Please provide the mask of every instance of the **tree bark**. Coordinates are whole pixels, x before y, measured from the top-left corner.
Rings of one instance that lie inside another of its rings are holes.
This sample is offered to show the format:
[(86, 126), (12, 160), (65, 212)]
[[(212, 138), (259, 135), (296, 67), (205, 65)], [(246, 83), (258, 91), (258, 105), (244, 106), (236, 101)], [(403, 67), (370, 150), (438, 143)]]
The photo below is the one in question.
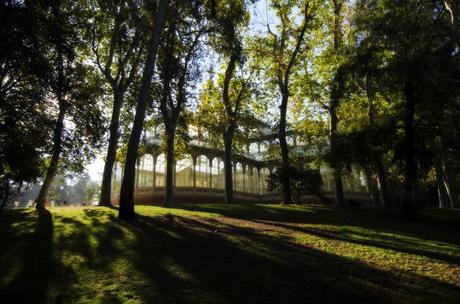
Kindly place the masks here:
[(336, 151), (337, 147), (337, 138), (338, 120), (336, 112), (336, 107), (333, 102), (329, 110), (330, 114), (330, 148), (333, 155), (333, 162), (332, 166), (334, 177), (334, 185), (335, 201), (337, 206), (344, 207), (345, 205), (344, 190), (343, 192), (342, 172), (341, 167), (337, 159)]
[(444, 174), (439, 156), (435, 156), (434, 162), (435, 164), (436, 181), (438, 196), (438, 203), (439, 208), (448, 208), (449, 206), (449, 200), (447, 192), (444, 181)]
[(292, 204), (292, 193), (291, 189), (289, 171), (290, 173), (289, 158), (289, 149), (288, 144), (286, 138), (286, 130), (287, 120), (286, 122), (288, 99), (289, 93), (287, 88), (284, 88), (282, 94), (282, 101), (280, 107), (280, 116), (279, 133), (278, 135), (280, 144), (282, 167), (281, 177), (283, 193), (283, 204)]
[(387, 181), (385, 170), (380, 156), (377, 156), (375, 161), (376, 165), (376, 169), (378, 184), (378, 190), (380, 195), (380, 199), (382, 207), (389, 207), (392, 205), (388, 190)]
[(174, 169), (175, 157), (174, 153), (175, 139), (175, 128), (171, 129), (172, 130), (167, 130), (166, 135), (167, 150), (166, 153), (166, 184), (165, 200), (164, 202), (166, 206), (170, 206), (173, 202), (174, 188)]
[(134, 193), (135, 167), (137, 156), (137, 152), (143, 127), (147, 105), (148, 104), (151, 81), (153, 76), (157, 52), (160, 41), (160, 37), (165, 19), (168, 1), (164, 0), (160, 0), (152, 35), (148, 50), (141, 83), (135, 117), (128, 143), (126, 160), (125, 161), (124, 174), (120, 191), (119, 218), (123, 220), (128, 220), (135, 217), (134, 208)]
[(458, 195), (456, 184), (456, 177), (454, 172), (449, 164), (445, 166), (444, 171), (444, 175), (445, 179), (444, 180), (445, 188), (447, 191), (448, 196), (450, 204), (449, 207), (454, 208), (460, 208), (459, 204)]
[(366, 168), (364, 170), (366, 181), (366, 182), (371, 199), (373, 202), (375, 207), (379, 207), (380, 205), (379, 191), (378, 190), (377, 182), (373, 176), (371, 170)]
[[(329, 108), (330, 116), (330, 146), (334, 159), (333, 169), (334, 171), (334, 188), (336, 205), (343, 207), (346, 205), (343, 191), (342, 172), (340, 165), (336, 158), (338, 123), (337, 110), (342, 92), (343, 86), (343, 78), (341, 74), (342, 72), (339, 67), (333, 80), (330, 97), (331, 99)], [(341, 21), (340, 23), (342, 4), (342, 0), (332, 0), (333, 4), (334, 12), (333, 44), (334, 51), (339, 55), (341, 44)]]
[(111, 198), (112, 176), (114, 163), (115, 163), (119, 137), (119, 130), (118, 132), (120, 114), (123, 101), (123, 94), (119, 92), (114, 92), (114, 99), (113, 108), (109, 130), (109, 143), (107, 151), (106, 160), (104, 165), (103, 176), (101, 186), (101, 192), (100, 197), (99, 206), (112, 206)]
[(412, 221), (416, 219), (415, 204), (416, 173), (415, 150), (414, 118), (415, 107), (416, 101), (415, 90), (412, 83), (409, 81), (405, 81), (405, 97), (406, 99), (404, 113), (404, 126), (405, 136), (404, 141), (405, 163), (405, 187), (404, 198), (402, 208), (403, 213), (407, 220)]
[(62, 98), (59, 102), (59, 110), (58, 119), (56, 123), (54, 132), (53, 141), (52, 155), (51, 160), (38, 196), (36, 200), (36, 209), (39, 211), (45, 210), (45, 206), (47, 202), (48, 193), (52, 182), (56, 174), (61, 151), (62, 149), (62, 138), (64, 127), (64, 119), (66, 114), (67, 106), (66, 102)]
[(225, 203), (230, 204), (234, 204), (233, 178), (232, 173), (233, 173), (232, 156), (233, 132), (230, 127), (223, 133), (224, 145), (224, 170), (225, 192)]

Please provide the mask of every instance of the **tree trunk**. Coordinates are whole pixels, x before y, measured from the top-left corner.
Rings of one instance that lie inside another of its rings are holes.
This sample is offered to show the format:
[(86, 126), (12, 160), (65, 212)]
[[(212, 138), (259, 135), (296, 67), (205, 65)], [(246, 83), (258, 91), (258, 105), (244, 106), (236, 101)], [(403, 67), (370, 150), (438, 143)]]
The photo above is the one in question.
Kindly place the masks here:
[(345, 205), (345, 201), (343, 187), (341, 167), (337, 158), (336, 152), (337, 140), (337, 130), (338, 120), (336, 112), (336, 108), (333, 101), (333, 105), (330, 108), (330, 148), (333, 155), (333, 162), (332, 166), (334, 177), (334, 185), (335, 201), (337, 206), (344, 207)]
[(392, 205), (388, 190), (387, 181), (384, 167), (380, 156), (379, 155), (376, 159), (376, 169), (378, 184), (378, 188), (380, 196), (380, 199), (382, 207), (389, 207)]
[(438, 196), (439, 208), (448, 208), (449, 206), (449, 200), (447, 192), (444, 181), (444, 174), (439, 156), (435, 156), (434, 162), (435, 162), (436, 184), (437, 184)]
[(280, 107), (280, 115), (279, 134), (279, 138), (281, 153), (281, 158), (282, 164), (281, 168), (282, 170), (281, 174), (281, 178), (283, 193), (283, 204), (292, 204), (290, 179), (289, 172), (289, 149), (286, 138), (286, 120), (288, 100), (289, 93), (285, 87), (282, 94), (282, 101)]
[(54, 132), (53, 141), (52, 155), (51, 160), (38, 196), (36, 200), (36, 210), (40, 211), (44, 210), (46, 204), (49, 191), (51, 184), (56, 174), (58, 164), (62, 147), (62, 138), (64, 127), (64, 120), (66, 113), (67, 108), (67, 104), (61, 99), (59, 102), (59, 110), (58, 119), (56, 123)]
[(415, 204), (416, 171), (415, 152), (414, 116), (415, 106), (416, 100), (414, 87), (412, 83), (406, 80), (405, 85), (405, 96), (406, 100), (405, 104), (404, 123), (405, 139), (404, 137), (405, 167), (405, 190), (402, 208), (403, 213), (407, 220), (412, 221), (416, 219)]
[(175, 128), (166, 132), (167, 149), (166, 154), (166, 185), (165, 200), (164, 202), (166, 206), (170, 206), (173, 202), (174, 188), (174, 169), (175, 157), (174, 153), (175, 139)]
[(101, 192), (100, 197), (99, 206), (112, 206), (111, 197), (112, 178), (113, 168), (116, 158), (116, 154), (118, 145), (119, 133), (118, 131), (120, 114), (123, 101), (123, 94), (119, 92), (114, 92), (114, 99), (112, 115), (109, 130), (109, 143), (107, 152), (106, 159), (104, 166), (103, 175), (101, 186)]
[(234, 203), (233, 179), (232, 172), (233, 174), (232, 156), (233, 132), (229, 127), (223, 135), (224, 145), (224, 171), (225, 193), (225, 203), (230, 204)]
[(0, 207), (0, 213), (4, 208), (5, 207), (10, 195), (10, 186), (9, 179), (5, 177), (3, 181), (2, 180), (3, 185), (2, 194), (2, 201)]
[(380, 205), (379, 193), (378, 189), (377, 182), (373, 176), (371, 170), (366, 168), (364, 171), (369, 194), (373, 202), (375, 207), (379, 207)]
[(455, 208), (460, 208), (459, 204), (458, 195), (456, 184), (456, 176), (450, 165), (451, 164), (446, 164), (444, 169), (445, 175), (444, 174), (445, 180), (444, 178), (445, 189), (447, 190), (448, 198), (449, 196), (450, 206), (448, 207)]
[(138, 101), (136, 108), (136, 113), (128, 143), (126, 160), (125, 161), (124, 174), (120, 191), (119, 214), (119, 219), (128, 220), (135, 217), (134, 208), (134, 193), (135, 167), (137, 156), (137, 152), (143, 127), (147, 105), (149, 100), (149, 94), (151, 82), (154, 72), (155, 62), (161, 34), (165, 18), (168, 1), (164, 0), (160, 0), (152, 35), (143, 72), (142, 82), (140, 87)]

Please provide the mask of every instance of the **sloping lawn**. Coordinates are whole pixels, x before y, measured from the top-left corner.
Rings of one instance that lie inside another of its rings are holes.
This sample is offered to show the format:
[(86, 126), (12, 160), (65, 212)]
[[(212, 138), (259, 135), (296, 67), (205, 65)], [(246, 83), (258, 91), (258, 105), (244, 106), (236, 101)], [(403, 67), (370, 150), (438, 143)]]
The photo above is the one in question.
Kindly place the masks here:
[(119, 222), (116, 216), (116, 210), (104, 208), (56, 208), (39, 215), (33, 210), (5, 210), (0, 216), (0, 303), (348, 303), (460, 303), (460, 210), (424, 210), (418, 223), (405, 223), (395, 210), (343, 210), (321, 207), (287, 207), (264, 205), (245, 206), (239, 205), (180, 205), (173, 208), (137, 206), (138, 219), (130, 223)]

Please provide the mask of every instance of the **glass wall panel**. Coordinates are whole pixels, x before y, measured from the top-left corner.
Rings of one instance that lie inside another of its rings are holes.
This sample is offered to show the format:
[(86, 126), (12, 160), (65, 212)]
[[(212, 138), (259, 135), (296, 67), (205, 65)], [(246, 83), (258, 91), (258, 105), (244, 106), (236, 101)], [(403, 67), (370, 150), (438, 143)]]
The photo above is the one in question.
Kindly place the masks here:
[(251, 180), (251, 184), (252, 190), (251, 192), (255, 194), (259, 194), (259, 185), (258, 172), (257, 168), (254, 167), (252, 170)]
[(175, 185), (177, 187), (193, 187), (193, 164), (191, 155), (185, 155), (183, 159), (179, 160), (176, 164)]
[(260, 194), (268, 194), (268, 190), (267, 181), (270, 174), (270, 172), (268, 168), (262, 168), (260, 171)]
[(222, 159), (220, 158), (214, 158), (212, 162), (211, 175), (212, 173), (212, 188), (215, 189), (224, 189), (224, 163)]
[(196, 175), (196, 187), (199, 188), (205, 188), (209, 187), (209, 180), (210, 168), (209, 161), (207, 157), (203, 155), (201, 155), (197, 158), (196, 163), (196, 168), (195, 166)]
[(157, 158), (156, 160), (155, 173), (155, 187), (164, 187), (165, 185), (165, 176), (166, 166), (165, 168), (166, 163), (165, 156), (164, 154), (160, 154)]
[(141, 157), (138, 168), (138, 171), (136, 175), (138, 179), (137, 185), (138, 189), (152, 188), (153, 186), (153, 156), (149, 154), (146, 154)]
[(235, 180), (235, 191), (241, 192), (244, 191), (243, 186), (243, 167), (241, 163), (237, 163), (235, 168), (235, 172), (234, 176)]

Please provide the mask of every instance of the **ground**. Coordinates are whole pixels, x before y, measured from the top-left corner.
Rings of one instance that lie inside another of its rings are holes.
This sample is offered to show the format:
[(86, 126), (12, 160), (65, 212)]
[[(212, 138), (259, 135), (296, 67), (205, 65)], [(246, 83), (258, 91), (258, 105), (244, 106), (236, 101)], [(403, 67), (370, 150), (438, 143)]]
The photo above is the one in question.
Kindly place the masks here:
[(33, 210), (5, 210), (0, 216), (0, 303), (294, 303), (460, 303), (460, 210), (422, 210), (419, 222), (405, 223), (396, 210), (345, 210), (322, 207), (286, 207), (270, 205), (180, 205), (173, 208), (146, 206), (136, 206), (137, 219), (129, 223), (120, 222), (116, 216), (116, 210), (105, 208), (53, 208), (39, 215)]

